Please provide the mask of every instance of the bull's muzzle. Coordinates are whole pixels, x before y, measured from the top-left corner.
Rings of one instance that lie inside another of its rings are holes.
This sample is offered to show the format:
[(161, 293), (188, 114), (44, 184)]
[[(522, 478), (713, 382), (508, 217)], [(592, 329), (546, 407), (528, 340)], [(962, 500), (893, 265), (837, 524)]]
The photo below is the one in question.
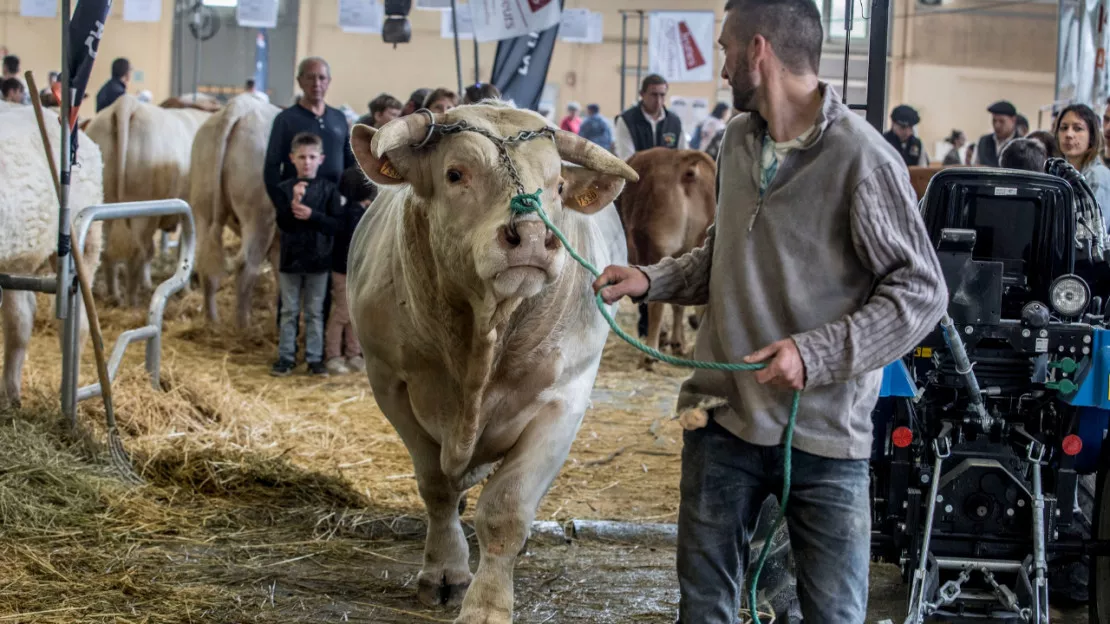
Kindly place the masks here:
[(546, 270), (550, 265), (553, 257), (559, 246), (558, 240), (541, 220), (516, 220), (499, 228), (497, 242), (506, 255), (508, 268), (525, 267), (533, 267)]

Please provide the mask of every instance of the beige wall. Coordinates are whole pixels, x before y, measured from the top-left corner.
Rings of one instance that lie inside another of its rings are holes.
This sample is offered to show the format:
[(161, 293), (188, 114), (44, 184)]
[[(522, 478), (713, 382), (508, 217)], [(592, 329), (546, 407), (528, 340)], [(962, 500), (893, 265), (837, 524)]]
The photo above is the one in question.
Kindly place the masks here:
[[(95, 109), (95, 93), (110, 76), (110, 66), (113, 59), (122, 56), (129, 58), (136, 73), (129, 91), (135, 93), (145, 89), (151, 91), (156, 102), (168, 97), (171, 91), (172, 37), (172, 22), (173, 0), (163, 0), (163, 17), (159, 23), (139, 23), (122, 21), (123, 1), (116, 0), (112, 7), (88, 87), (90, 98), (88, 108), (82, 110), (82, 115), (91, 115)], [(61, 12), (56, 19), (22, 18), (19, 13), (19, 0), (0, 0), (0, 44), (21, 58), (23, 71), (32, 70), (41, 89), (47, 79), (47, 72), (60, 69)]]
[[(453, 40), (440, 38), (440, 16), (438, 12), (412, 10), (412, 42), (395, 48), (382, 42), (380, 35), (345, 34), (337, 27), (337, 3), (332, 0), (301, 0), (297, 56), (320, 55), (332, 65), (333, 80), (328, 99), (333, 105), (348, 104), (358, 112), (365, 112), (366, 103), (382, 91), (388, 91), (403, 101), (416, 88), (442, 86), (455, 89), (457, 84)], [(715, 10), (721, 16), (724, 0), (627, 0), (620, 2), (609, 0), (566, 0), (565, 8), (587, 8), (604, 13), (604, 42), (598, 45), (557, 43), (548, 74), (548, 82), (559, 85), (559, 112), (571, 99), (585, 104), (596, 101), (608, 116), (618, 113), (620, 98), (620, 51), (621, 21), (618, 9), (658, 9)], [(630, 71), (626, 83), (628, 105), (636, 100), (635, 69), (638, 19), (630, 16), (628, 58)], [(713, 103), (718, 85), (714, 83), (676, 83), (671, 85), (671, 93), (691, 97), (706, 97)], [(473, 41), (463, 39), (460, 43), (464, 86), (474, 82)], [(489, 80), (496, 47), (495, 43), (480, 44), (480, 75), (483, 81)], [(645, 75), (648, 62), (646, 45), (643, 60)], [(645, 40), (649, 26), (645, 17)]]
[[(917, 132), (932, 155), (935, 144), (955, 129), (962, 129), (972, 140), (990, 131), (990, 116), (985, 109), (999, 99), (1008, 99), (1029, 119), (1032, 127), (1036, 128), (1039, 107), (1050, 104), (1054, 95), (1056, 44), (1055, 28), (1056, 10), (1053, 5), (1023, 4), (1004, 10), (944, 13), (929, 15), (912, 0), (895, 0), (888, 104), (890, 108), (904, 103), (915, 107), (923, 118)], [(942, 5), (942, 11), (982, 7), (982, 0), (958, 0)], [(1050, 123), (1046, 112), (1044, 124)]]

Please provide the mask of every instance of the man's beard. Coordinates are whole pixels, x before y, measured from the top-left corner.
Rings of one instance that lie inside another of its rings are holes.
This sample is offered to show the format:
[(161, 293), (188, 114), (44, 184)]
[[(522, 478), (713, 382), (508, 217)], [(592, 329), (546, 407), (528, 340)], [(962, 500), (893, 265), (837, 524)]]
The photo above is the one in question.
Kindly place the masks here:
[(756, 88), (752, 85), (749, 74), (748, 68), (746, 64), (738, 68), (730, 81), (730, 85), (732, 90), (733, 104), (734, 109), (743, 112), (756, 112)]

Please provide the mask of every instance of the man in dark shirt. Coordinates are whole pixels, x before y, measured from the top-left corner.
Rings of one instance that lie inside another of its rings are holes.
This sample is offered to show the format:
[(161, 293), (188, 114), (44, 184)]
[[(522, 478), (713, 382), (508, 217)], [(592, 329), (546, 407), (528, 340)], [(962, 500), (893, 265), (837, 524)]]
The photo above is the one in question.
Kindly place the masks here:
[(929, 162), (927, 153), (921, 141), (914, 133), (914, 128), (920, 121), (920, 117), (915, 109), (907, 105), (900, 105), (895, 107), (891, 114), (892, 128), (882, 135), (899, 154), (907, 166), (928, 166)]
[(96, 111), (98, 112), (110, 106), (118, 98), (126, 93), (131, 78), (131, 67), (128, 59), (120, 57), (114, 60), (111, 66), (111, 77), (102, 87), (97, 94), (96, 101)]
[(302, 131), (319, 135), (323, 143), (324, 158), (317, 176), (338, 185), (343, 171), (356, 163), (349, 144), (349, 129), (346, 117), (341, 111), (325, 104), (325, 98), (330, 82), (330, 67), (324, 59), (317, 57), (309, 57), (300, 62), (298, 69), (297, 80), (303, 95), (296, 104), (284, 110), (275, 117), (265, 158), (263, 174), (267, 192), (276, 207), (283, 199), (278, 187), (282, 181), (296, 177), (296, 170), (289, 158), (293, 137)]

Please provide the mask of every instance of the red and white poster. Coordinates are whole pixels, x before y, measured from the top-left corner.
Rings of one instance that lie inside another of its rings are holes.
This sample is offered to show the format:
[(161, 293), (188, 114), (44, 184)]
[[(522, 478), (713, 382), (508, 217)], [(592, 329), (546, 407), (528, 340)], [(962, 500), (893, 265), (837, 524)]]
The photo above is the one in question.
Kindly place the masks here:
[(674, 11), (658, 11), (649, 14), (649, 72), (662, 75), (669, 82), (712, 82), (714, 78), (713, 60), (714, 56), (715, 14), (711, 11), (686, 12)]
[(559, 24), (561, 16), (560, 0), (471, 0), (470, 4), (475, 35), (479, 42), (498, 41), (513, 38), (545, 30)]

